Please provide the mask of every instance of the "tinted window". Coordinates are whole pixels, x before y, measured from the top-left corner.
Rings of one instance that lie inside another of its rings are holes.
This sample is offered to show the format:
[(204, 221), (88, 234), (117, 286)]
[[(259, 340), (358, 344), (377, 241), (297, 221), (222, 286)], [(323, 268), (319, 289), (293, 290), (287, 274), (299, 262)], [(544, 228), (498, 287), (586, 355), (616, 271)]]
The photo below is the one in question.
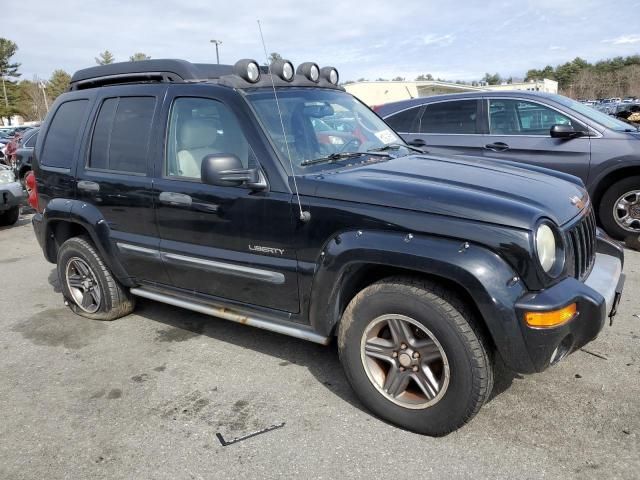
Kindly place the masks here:
[(32, 134), (27, 140), (24, 145), (25, 147), (30, 148), (34, 147), (36, 143), (38, 135), (38, 132)]
[(399, 112), (385, 119), (385, 120), (392, 128), (398, 132), (408, 133), (412, 133), (416, 132), (415, 125), (416, 120), (422, 106), (418, 106), (410, 109)]
[(253, 166), (255, 162), (253, 158), (247, 141), (234, 114), (223, 104), (215, 100), (200, 98), (186, 98), (176, 98), (171, 111), (168, 139), (165, 171), (167, 176), (186, 177), (190, 179), (200, 179), (202, 159), (207, 155), (222, 153), (233, 154), (237, 156), (245, 167)]
[(92, 141), (88, 167), (98, 169), (143, 174), (147, 172), (147, 162), (149, 142), (155, 105), (155, 97), (122, 97), (106, 99), (101, 106), (95, 126)]
[(73, 158), (79, 133), (82, 123), (85, 119), (85, 115), (89, 100), (83, 99), (65, 102), (58, 108), (48, 130), (40, 159), (40, 163), (47, 166), (63, 168), (70, 168)]
[(422, 116), (420, 124), (420, 133), (434, 133), (473, 134), (478, 133), (476, 128), (477, 110), (478, 101), (474, 100), (460, 100), (460, 101), (438, 102), (440, 103), (427, 104)]
[(555, 124), (572, 125), (577, 129), (583, 129), (568, 117), (553, 109), (539, 103), (517, 100), (495, 100), (490, 100), (489, 117), (490, 133), (496, 135), (550, 135), (550, 128)]

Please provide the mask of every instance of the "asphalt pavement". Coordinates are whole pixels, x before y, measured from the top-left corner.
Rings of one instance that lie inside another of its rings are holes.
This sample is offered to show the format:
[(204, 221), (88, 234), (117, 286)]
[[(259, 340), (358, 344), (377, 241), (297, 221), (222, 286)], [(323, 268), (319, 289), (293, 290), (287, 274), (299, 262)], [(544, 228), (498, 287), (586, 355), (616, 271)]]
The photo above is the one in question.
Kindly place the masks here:
[[(640, 473), (640, 252), (627, 251), (625, 270), (627, 281), (618, 316), (612, 327), (607, 326), (595, 341), (544, 373), (525, 377), (502, 372), (492, 398), (470, 424), (446, 437), (435, 439), (403, 431), (370, 415), (353, 395), (338, 360), (335, 346), (325, 347), (148, 301), (139, 301), (135, 313), (110, 323), (81, 319), (63, 305), (54, 265), (45, 262), (26, 215), (13, 227), (0, 230), (0, 479), (127, 479), (398, 478), (409, 479), (502, 478), (506, 479), (573, 478), (639, 479)], [(241, 437), (272, 428), (247, 439)]]

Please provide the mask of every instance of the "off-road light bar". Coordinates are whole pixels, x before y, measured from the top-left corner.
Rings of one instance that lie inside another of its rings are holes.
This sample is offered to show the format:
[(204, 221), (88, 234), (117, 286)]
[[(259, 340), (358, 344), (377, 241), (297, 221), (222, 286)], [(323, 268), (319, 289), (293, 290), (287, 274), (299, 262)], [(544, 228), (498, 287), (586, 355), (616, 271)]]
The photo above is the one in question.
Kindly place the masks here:
[(300, 64), (297, 68), (296, 73), (305, 77), (313, 82), (317, 83), (320, 78), (320, 70), (317, 64), (312, 62), (307, 62)]
[(320, 76), (324, 79), (330, 83), (334, 85), (337, 85), (339, 81), (339, 75), (337, 70), (333, 67), (323, 67), (320, 72)]
[(260, 68), (258, 64), (255, 60), (249, 59), (242, 59), (235, 64), (233, 69), (234, 73), (242, 78), (246, 81), (250, 83), (257, 83), (260, 79)]
[(270, 68), (272, 74), (276, 75), (285, 81), (289, 82), (293, 80), (295, 71), (293, 65), (289, 60), (277, 60), (272, 63)]

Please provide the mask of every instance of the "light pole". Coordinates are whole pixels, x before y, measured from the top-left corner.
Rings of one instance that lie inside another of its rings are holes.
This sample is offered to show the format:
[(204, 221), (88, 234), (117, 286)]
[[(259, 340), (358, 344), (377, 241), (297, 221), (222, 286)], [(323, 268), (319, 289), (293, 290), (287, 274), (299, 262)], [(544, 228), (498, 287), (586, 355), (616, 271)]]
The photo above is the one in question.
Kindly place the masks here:
[(44, 99), (46, 111), (45, 113), (48, 112), (49, 108), (48, 101), (46, 93), (46, 86), (44, 82), (40, 80), (39, 85), (42, 91)]
[(216, 51), (216, 55), (217, 63), (218, 65), (220, 63), (219, 58), (219, 45), (222, 45), (222, 41), (221, 41), (213, 39), (209, 42), (215, 44)]

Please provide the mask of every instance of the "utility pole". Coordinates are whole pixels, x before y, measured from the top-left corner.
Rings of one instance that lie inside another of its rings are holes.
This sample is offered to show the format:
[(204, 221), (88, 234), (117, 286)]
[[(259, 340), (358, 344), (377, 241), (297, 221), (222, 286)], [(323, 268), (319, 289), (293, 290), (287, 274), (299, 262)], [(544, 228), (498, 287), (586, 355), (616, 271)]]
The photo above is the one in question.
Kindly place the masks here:
[(209, 42), (214, 44), (216, 49), (216, 54), (217, 64), (221, 63), (220, 62), (219, 57), (219, 45), (222, 45), (222, 41), (221, 41), (213, 39)]
[(46, 111), (45, 112), (45, 116), (49, 109), (48, 101), (46, 93), (46, 87), (44, 82), (40, 80), (39, 85), (42, 91), (44, 99)]
[(7, 111), (8, 125), (11, 125), (11, 117), (8, 111), (9, 104), (7, 94), (5, 80), (4, 76), (4, 72), (0, 72), (0, 74), (2, 78), (2, 83), (4, 96), (5, 104)]

